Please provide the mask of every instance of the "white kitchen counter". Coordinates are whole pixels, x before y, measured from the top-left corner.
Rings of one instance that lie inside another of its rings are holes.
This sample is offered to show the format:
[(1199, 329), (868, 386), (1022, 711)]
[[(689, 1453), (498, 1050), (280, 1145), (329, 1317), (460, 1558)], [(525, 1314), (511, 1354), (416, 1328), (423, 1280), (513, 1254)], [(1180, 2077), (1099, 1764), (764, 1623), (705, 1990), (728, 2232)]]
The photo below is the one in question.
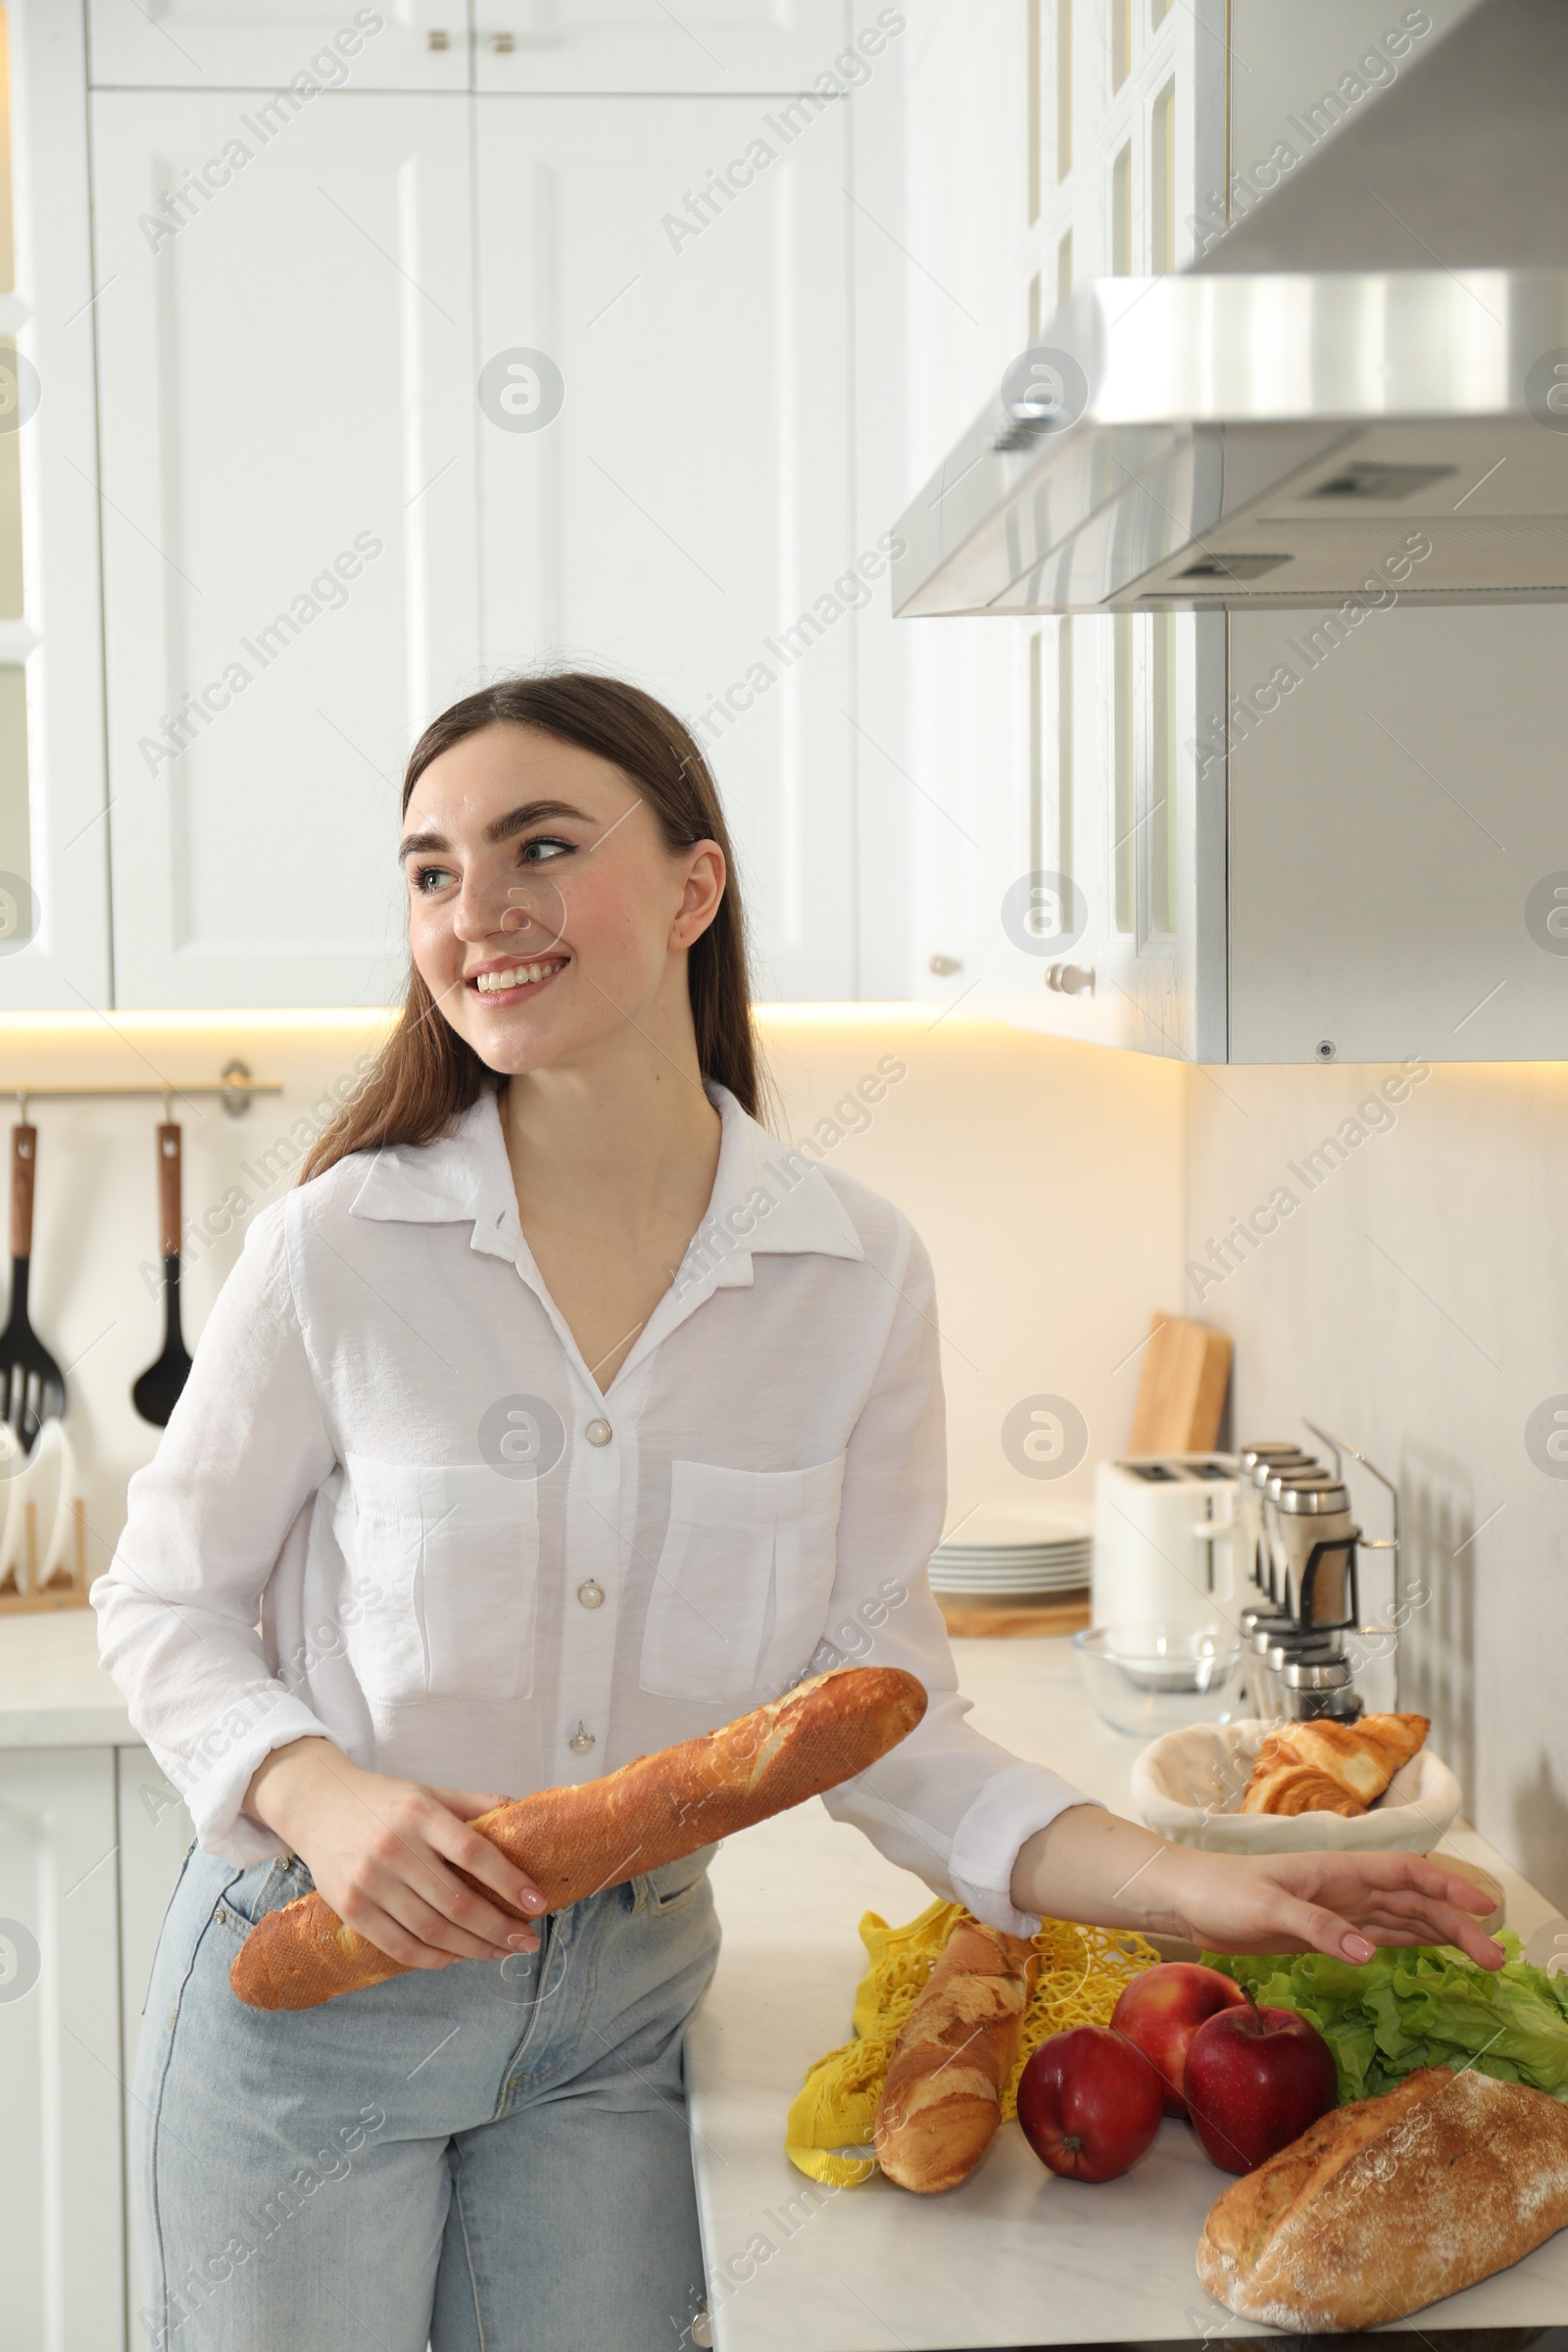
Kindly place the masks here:
[[(924, 1883), (887, 1863), (860, 1835), (810, 1804), (728, 1841), (712, 1870), (725, 1941), (714, 1983), (689, 2033), (687, 2063), (695, 2164), (710, 2279), (715, 2352), (915, 2352), (1260, 2333), (1211, 2303), (1197, 2281), (1193, 2259), (1205, 2215), (1230, 2179), (1207, 2163), (1187, 2124), (1166, 2120), (1148, 2158), (1122, 2179), (1096, 2186), (1059, 2180), (1039, 2164), (1014, 2125), (1005, 2126), (974, 2177), (944, 2196), (918, 2198), (883, 2180), (825, 2193), (788, 2163), (783, 2144), (786, 2111), (811, 2061), (850, 2037), (852, 2001), (866, 1959), (856, 1929), (866, 1908), (903, 1923), (932, 1900)], [(978, 1727), (1021, 1755), (1055, 1766), (1090, 1793), (1126, 1812), (1130, 1767), (1143, 1742), (1102, 1726), (1083, 1697), (1067, 1641), (956, 1642), (960, 1677)], [(1568, 2230), (1510, 2271), (1418, 2316), (1422, 2328), (1555, 2326), (1568, 2310)], [(1505, 1886), (1507, 1922), (1526, 1937), (1554, 1909), (1472, 1831), (1459, 1825), (1442, 1849), (1486, 1867)]]
[[(783, 2151), (784, 2117), (810, 2062), (849, 2036), (853, 1995), (865, 1967), (857, 1923), (867, 1908), (900, 1923), (926, 1907), (931, 1891), (813, 1803), (730, 1840), (712, 1869), (725, 1938), (716, 1978), (687, 2041), (693, 2143), (717, 2352), (927, 2352), (1258, 2332), (1212, 2305), (1198, 2286), (1193, 2258), (1205, 2214), (1225, 2184), (1183, 2123), (1165, 2122), (1151, 2155), (1122, 2180), (1094, 2186), (1055, 2180), (1008, 2125), (969, 2182), (941, 2197), (917, 2198), (877, 2178), (859, 2187), (825, 2192), (794, 2170)], [(1103, 1727), (1083, 1696), (1066, 1641), (958, 1642), (955, 1646), (978, 1726), (1017, 1753), (1056, 1766), (1092, 1795), (1127, 1811), (1130, 1767), (1143, 1742)], [(121, 1695), (96, 1663), (97, 1617), (88, 1609), (0, 1619), (0, 1750), (136, 1745)], [(1568, 2308), (1568, 2230), (1509, 2272), (1419, 2316), (1423, 2327), (1557, 2325)], [(1465, 1825), (1458, 1825), (1442, 1849), (1485, 1866), (1505, 1886), (1507, 1921), (1526, 1937), (1554, 1908)]]
[(138, 1743), (120, 1691), (97, 1662), (98, 1617), (92, 1608), (75, 1608), (0, 1617), (0, 1749), (121, 1746)]

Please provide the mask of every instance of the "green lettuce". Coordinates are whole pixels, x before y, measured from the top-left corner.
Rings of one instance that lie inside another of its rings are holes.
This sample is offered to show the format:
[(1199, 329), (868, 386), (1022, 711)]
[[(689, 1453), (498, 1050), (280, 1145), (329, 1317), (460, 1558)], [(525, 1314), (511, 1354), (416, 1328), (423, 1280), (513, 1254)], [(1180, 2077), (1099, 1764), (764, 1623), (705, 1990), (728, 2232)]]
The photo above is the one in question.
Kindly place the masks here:
[(1518, 1936), (1504, 1929), (1498, 1936), (1509, 1956), (1501, 1971), (1491, 1972), (1474, 1965), (1453, 1947), (1411, 1946), (1381, 1949), (1359, 1967), (1319, 1953), (1267, 1956), (1203, 1955), (1204, 1961), (1245, 1986), (1260, 2006), (1287, 2008), (1305, 2016), (1325, 2037), (1336, 2059), (1341, 2103), (1383, 2093), (1419, 2066), (1474, 2067), (1500, 2080), (1521, 2082), (1568, 2102), (1568, 1977), (1551, 1978), (1522, 1958)]

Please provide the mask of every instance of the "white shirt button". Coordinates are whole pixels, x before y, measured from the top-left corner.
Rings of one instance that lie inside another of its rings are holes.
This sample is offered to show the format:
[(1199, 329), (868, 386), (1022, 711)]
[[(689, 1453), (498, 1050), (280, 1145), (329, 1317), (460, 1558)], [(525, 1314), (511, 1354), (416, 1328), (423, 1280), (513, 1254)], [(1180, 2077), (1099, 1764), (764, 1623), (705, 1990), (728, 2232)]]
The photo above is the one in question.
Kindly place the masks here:
[(597, 1446), (602, 1446), (611, 1442), (612, 1432), (610, 1423), (602, 1418), (596, 1418), (587, 1425), (585, 1435), (589, 1443)]
[(580, 1719), (577, 1731), (567, 1741), (568, 1748), (575, 1753), (587, 1753), (596, 1743), (595, 1736), (587, 1731)]
[(581, 1605), (589, 1609), (597, 1609), (604, 1603), (605, 1592), (595, 1580), (591, 1579), (577, 1588), (576, 1595)]

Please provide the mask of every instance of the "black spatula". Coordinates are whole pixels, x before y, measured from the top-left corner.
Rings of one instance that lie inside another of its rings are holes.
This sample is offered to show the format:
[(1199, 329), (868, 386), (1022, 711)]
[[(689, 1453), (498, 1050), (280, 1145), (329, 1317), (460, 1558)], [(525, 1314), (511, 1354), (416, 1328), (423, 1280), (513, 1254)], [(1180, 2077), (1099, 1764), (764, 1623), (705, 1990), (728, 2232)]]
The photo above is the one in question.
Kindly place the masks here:
[(163, 1352), (136, 1380), (131, 1391), (133, 1405), (140, 1416), (158, 1426), (166, 1426), (192, 1366), (181, 1337), (179, 1305), (181, 1212), (181, 1130), (177, 1124), (164, 1123), (157, 1128), (160, 1194), (161, 1238), (166, 1289), (166, 1335)]
[(35, 1126), (20, 1122), (13, 1130), (11, 1210), (12, 1290), (9, 1321), (0, 1339), (0, 1416), (9, 1424), (24, 1451), (30, 1449), (45, 1419), (63, 1413), (65, 1392), (61, 1369), (30, 1328), (27, 1307), (37, 1134)]

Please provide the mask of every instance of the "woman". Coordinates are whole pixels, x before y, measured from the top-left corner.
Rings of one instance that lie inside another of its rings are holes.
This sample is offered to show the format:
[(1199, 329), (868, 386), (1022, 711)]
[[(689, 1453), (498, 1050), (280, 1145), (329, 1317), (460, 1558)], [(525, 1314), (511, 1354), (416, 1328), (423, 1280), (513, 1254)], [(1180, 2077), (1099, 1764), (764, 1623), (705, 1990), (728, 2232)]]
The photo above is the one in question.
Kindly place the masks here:
[[(1365, 1960), (1375, 1941), (1451, 1940), (1495, 1966), (1477, 1888), (1415, 1856), (1219, 1858), (1169, 1847), (973, 1732), (923, 1571), (943, 1526), (943, 1416), (930, 1266), (904, 1217), (862, 1186), (779, 1146), (762, 1129), (741, 914), (724, 821), (703, 755), (680, 721), (636, 688), (570, 673), (509, 682), (460, 702), (424, 733), (403, 791), (412, 966), (404, 1021), (288, 1196), (257, 1216), (153, 1464), (134, 1477), (122, 1545), (95, 1592), (106, 1662), (199, 1833), (160, 1938), (134, 2089), (151, 2339), (196, 2352), (260, 2352), (325, 2339), (434, 2352), (656, 2352), (688, 2330), (704, 2292), (680, 2077), (683, 2028), (713, 1971), (718, 1936), (703, 1852), (519, 1929), (538, 1891), (464, 1822), (504, 1795), (584, 1779), (705, 1729), (850, 1653), (911, 1668), (931, 1694), (917, 1733), (828, 1805), (940, 1892), (1019, 1933), (1042, 1912), (1191, 1934), (1231, 1949), (1319, 1948)], [(260, 2014), (233, 1998), (227, 1969), (253, 1922), (311, 1887), (411, 1973), (306, 2013)]]

